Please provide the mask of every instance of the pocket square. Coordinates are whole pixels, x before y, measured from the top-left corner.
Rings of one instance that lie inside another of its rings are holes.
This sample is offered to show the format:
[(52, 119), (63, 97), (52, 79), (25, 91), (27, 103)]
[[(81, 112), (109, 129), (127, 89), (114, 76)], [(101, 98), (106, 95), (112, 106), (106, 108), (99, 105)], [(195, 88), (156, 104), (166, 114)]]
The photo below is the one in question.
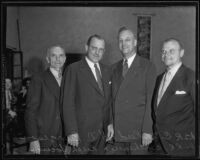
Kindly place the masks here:
[(175, 93), (176, 95), (185, 94), (187, 93), (184, 91), (178, 91), (178, 89)]
[(109, 80), (109, 84), (112, 84), (111, 80), (110, 82)]

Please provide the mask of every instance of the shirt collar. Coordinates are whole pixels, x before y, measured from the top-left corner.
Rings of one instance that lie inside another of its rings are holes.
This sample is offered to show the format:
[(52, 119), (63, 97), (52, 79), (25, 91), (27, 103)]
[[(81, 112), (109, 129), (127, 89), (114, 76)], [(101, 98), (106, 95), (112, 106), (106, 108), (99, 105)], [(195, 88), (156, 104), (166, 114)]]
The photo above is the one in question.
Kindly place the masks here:
[(58, 77), (59, 72), (53, 68), (51, 67), (50, 66), (50, 70), (53, 75), (54, 75), (54, 77), (58, 78), (59, 76)]
[[(131, 65), (134, 59), (135, 59), (136, 53), (127, 59), (128, 67), (129, 69)], [(125, 61), (126, 58), (125, 57), (123, 61)]]
[(175, 75), (175, 74), (181, 66), (182, 64), (182, 62), (180, 62), (178, 63), (172, 67), (167, 70), (168, 72), (169, 70), (171, 74), (174, 75)]
[[(89, 59), (87, 56), (85, 57), (87, 64), (88, 62), (88, 64), (90, 68), (94, 68), (94, 64), (96, 64), (94, 63), (90, 60)], [(98, 68), (100, 68), (99, 65), (99, 63), (97, 63), (96, 62)]]

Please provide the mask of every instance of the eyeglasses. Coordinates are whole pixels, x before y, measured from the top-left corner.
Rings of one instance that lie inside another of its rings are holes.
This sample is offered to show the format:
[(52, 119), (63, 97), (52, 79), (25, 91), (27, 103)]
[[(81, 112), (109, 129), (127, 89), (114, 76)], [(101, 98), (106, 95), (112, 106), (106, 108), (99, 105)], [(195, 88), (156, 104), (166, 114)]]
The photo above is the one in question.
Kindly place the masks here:
[(174, 55), (176, 52), (176, 50), (174, 49), (170, 49), (169, 51), (163, 50), (161, 51), (162, 55), (166, 55), (166, 54), (170, 55)]

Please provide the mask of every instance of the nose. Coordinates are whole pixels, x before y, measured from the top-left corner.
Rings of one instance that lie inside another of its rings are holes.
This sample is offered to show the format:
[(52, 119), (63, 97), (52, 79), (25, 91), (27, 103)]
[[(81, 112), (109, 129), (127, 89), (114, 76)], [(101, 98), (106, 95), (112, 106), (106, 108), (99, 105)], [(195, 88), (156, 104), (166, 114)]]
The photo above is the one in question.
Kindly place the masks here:
[(60, 57), (58, 56), (56, 56), (56, 61), (59, 61), (60, 59)]

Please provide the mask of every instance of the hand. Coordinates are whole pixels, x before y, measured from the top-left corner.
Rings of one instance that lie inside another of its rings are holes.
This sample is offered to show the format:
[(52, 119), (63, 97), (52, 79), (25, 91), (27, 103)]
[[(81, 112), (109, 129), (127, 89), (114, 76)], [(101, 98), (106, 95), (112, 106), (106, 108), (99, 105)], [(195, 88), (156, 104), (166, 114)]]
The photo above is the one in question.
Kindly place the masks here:
[(147, 133), (143, 133), (142, 136), (142, 145), (145, 146), (149, 145), (152, 141), (153, 140), (152, 135)]
[(68, 144), (69, 144), (75, 147), (78, 147), (79, 142), (79, 138), (78, 133), (76, 133), (69, 135), (67, 138)]
[(39, 140), (34, 141), (30, 142), (30, 150), (29, 148), (30, 152), (31, 152), (35, 154), (40, 154), (40, 147)]
[(10, 109), (8, 113), (13, 119), (16, 115), (16, 112), (15, 112), (11, 110)]
[(106, 142), (111, 140), (114, 135), (114, 131), (113, 124), (109, 124), (107, 128), (108, 130), (107, 135)]
[(71, 152), (71, 147), (68, 145), (65, 146), (64, 155), (69, 155)]

